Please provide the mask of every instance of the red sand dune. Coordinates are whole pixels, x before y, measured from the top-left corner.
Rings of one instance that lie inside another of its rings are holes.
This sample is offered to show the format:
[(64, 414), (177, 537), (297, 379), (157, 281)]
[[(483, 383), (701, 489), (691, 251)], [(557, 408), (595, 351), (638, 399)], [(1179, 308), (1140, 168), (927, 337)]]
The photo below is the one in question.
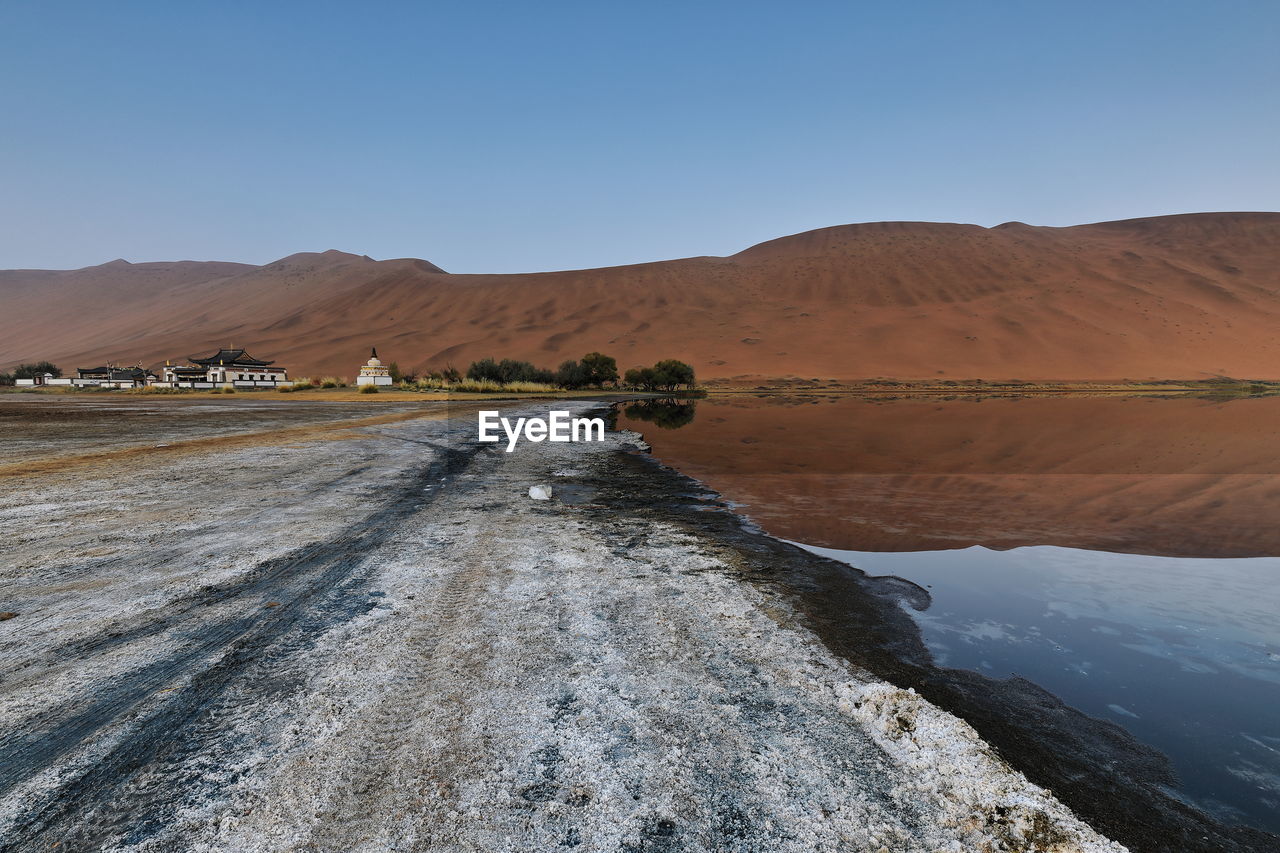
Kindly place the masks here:
[(372, 346), (407, 370), (458, 365), (489, 355), (527, 359), (549, 366), (594, 349), (612, 353), (623, 368), (670, 356), (691, 362), (702, 378), (754, 375), (773, 377), (1058, 380), (1189, 379), (1213, 377), (1280, 378), (1280, 213), (1204, 213), (1055, 228), (1009, 223), (993, 228), (952, 224), (895, 222), (837, 226), (765, 242), (729, 257), (704, 257), (600, 269), (513, 275), (450, 275), (424, 260), (376, 260), (334, 251), (298, 254), (261, 267), (227, 263), (111, 263), (74, 271), (0, 271), (0, 367), (45, 358), (70, 368), (110, 360), (152, 366), (231, 343), (300, 373), (351, 375)]

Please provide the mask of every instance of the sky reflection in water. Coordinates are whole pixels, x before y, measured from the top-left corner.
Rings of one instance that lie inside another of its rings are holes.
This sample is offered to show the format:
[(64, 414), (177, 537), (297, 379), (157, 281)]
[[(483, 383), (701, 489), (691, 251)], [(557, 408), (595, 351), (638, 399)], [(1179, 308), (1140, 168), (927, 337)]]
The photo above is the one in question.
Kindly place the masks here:
[(815, 552), (844, 561), (870, 573), (897, 575), (928, 588), (933, 606), (915, 615), (930, 649), (941, 665), (974, 669), (999, 678), (1019, 673), (1086, 713), (1115, 722), (1172, 757), (1185, 793), (1222, 817), (1250, 817), (1257, 826), (1280, 828), (1275, 814), (1280, 798), (1280, 609), (1280, 558), (1218, 559), (1155, 557), (1037, 546), (999, 552), (978, 546), (954, 551), (887, 553), (857, 552), (810, 547)]

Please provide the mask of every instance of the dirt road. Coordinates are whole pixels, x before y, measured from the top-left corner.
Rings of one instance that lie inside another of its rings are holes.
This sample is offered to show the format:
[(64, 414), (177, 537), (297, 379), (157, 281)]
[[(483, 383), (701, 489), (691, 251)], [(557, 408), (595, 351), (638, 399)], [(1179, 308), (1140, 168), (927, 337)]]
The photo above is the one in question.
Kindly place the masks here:
[[(495, 850), (1120, 850), (993, 756), (965, 723), (834, 658), (783, 601), (743, 579), (734, 547), (648, 512), (621, 461), (636, 435), (611, 433), (603, 444), (523, 444), (513, 453), (474, 444), (475, 422), (466, 418), (364, 425), (344, 439), (208, 448), (15, 479), (0, 497), (0, 523), (8, 530), (0, 569), (1, 609), (18, 614), (0, 624), (0, 850), (256, 851)], [(555, 500), (530, 501), (528, 487), (551, 484)]]

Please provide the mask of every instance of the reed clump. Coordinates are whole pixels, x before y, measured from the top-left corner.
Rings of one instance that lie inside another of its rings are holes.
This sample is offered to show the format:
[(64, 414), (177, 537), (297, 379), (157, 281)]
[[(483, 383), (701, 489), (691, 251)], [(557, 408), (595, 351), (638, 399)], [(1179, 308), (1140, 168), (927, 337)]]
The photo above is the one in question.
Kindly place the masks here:
[(502, 382), (486, 379), (463, 379), (456, 381), (434, 378), (425, 378), (412, 381), (402, 381), (399, 386), (401, 390), (415, 392), (493, 393), (547, 393), (559, 390), (556, 385), (549, 383), (525, 381)]
[(185, 394), (192, 393), (193, 389), (156, 386), (144, 386), (134, 388), (124, 389), (124, 393), (136, 395), (155, 395), (178, 394)]

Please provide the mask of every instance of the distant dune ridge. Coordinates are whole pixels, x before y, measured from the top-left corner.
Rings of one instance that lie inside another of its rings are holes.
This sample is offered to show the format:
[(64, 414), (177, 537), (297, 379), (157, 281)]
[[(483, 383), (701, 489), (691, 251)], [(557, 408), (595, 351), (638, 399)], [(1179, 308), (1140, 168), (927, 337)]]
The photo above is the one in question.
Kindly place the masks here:
[(1012, 222), (991, 228), (959, 224), (887, 222), (830, 227), (761, 243), (729, 257), (701, 257), (600, 269), (508, 275), (459, 275), (418, 259), (377, 260), (336, 251), (296, 254), (263, 266), (218, 262), (110, 263), (73, 271), (0, 270), (0, 368), (46, 358), (68, 369), (112, 360), (153, 366), (232, 343), (285, 365), (296, 375), (352, 375), (372, 345), (407, 371), (456, 366), (487, 356), (522, 358), (549, 366), (596, 349), (615, 355), (623, 368), (675, 356), (694, 364), (700, 378), (735, 377), (1070, 380), (1280, 378), (1280, 213), (1200, 213), (1054, 228)]

